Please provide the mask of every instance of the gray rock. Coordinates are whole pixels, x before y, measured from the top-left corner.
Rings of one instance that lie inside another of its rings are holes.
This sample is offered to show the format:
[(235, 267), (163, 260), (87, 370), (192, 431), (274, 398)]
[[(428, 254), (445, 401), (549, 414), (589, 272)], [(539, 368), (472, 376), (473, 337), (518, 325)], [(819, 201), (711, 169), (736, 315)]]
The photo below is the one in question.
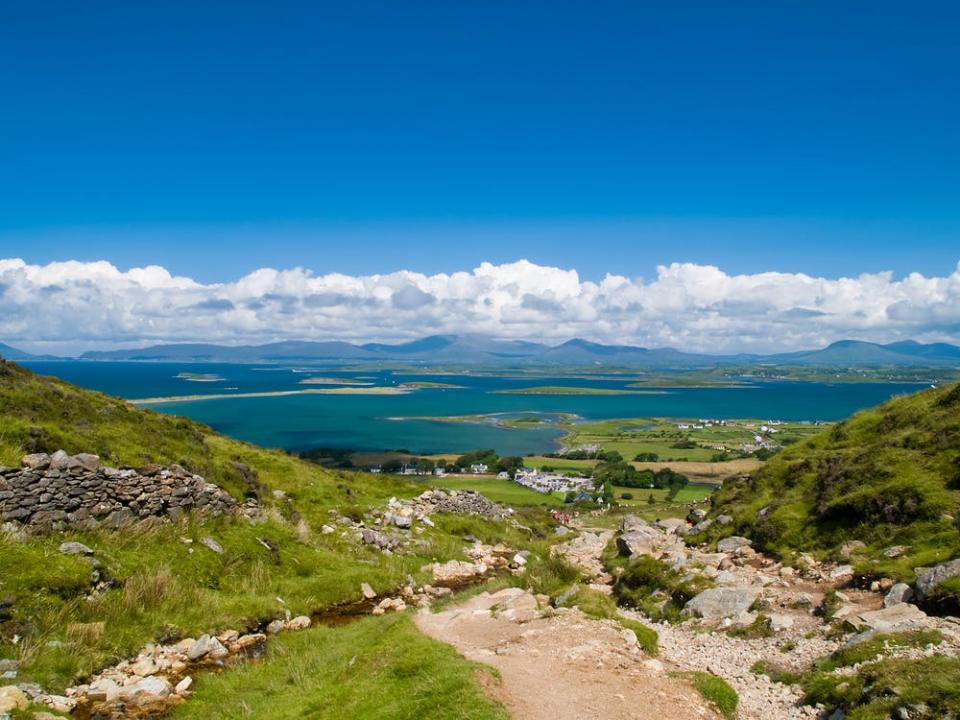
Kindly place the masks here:
[(715, 520), (718, 525), (724, 526), (732, 524), (734, 520), (732, 516), (726, 514), (722, 514), (717, 516)]
[(73, 457), (82, 469), (89, 472), (97, 472), (100, 468), (100, 459), (97, 455), (86, 453), (79, 453)]
[(704, 519), (692, 527), (691, 532), (695, 534), (704, 531), (713, 525), (713, 521), (710, 519)]
[(23, 456), (21, 460), (23, 467), (33, 470), (44, 470), (48, 468), (50, 464), (50, 456), (46, 453), (35, 453)]
[(777, 632), (791, 628), (794, 624), (794, 620), (792, 616), (784, 614), (769, 614), (770, 628), (775, 632)]
[(886, 557), (891, 558), (895, 558), (900, 556), (909, 551), (910, 547), (901, 545), (895, 545), (887, 548), (883, 550), (882, 554)]
[(846, 619), (858, 627), (884, 632), (898, 631), (912, 629), (923, 626), (928, 616), (914, 605), (907, 603), (900, 603), (880, 610), (864, 612), (853, 618)]
[(410, 529), (412, 525), (412, 518), (409, 516), (398, 515), (394, 515), (392, 519), (395, 526), (401, 529)]
[(686, 526), (686, 521), (679, 518), (667, 518), (656, 521), (655, 525), (667, 533), (676, 533), (679, 528)]
[(759, 597), (760, 593), (758, 589), (750, 587), (724, 587), (706, 590), (687, 602), (683, 612), (707, 619), (715, 619), (738, 616), (747, 612)]
[(923, 601), (929, 598), (933, 593), (937, 585), (946, 580), (951, 578), (960, 576), (960, 558), (938, 565), (933, 568), (918, 573), (916, 583), (916, 593), (919, 600)]
[(218, 554), (223, 554), (224, 550), (222, 546), (216, 541), (212, 538), (208, 537), (204, 537), (200, 539), (200, 543), (212, 551)]
[(170, 694), (172, 690), (170, 682), (165, 678), (157, 676), (151, 676), (142, 679), (130, 686), (124, 687), (122, 691), (122, 695), (128, 698), (136, 700), (143, 704), (147, 704), (159, 700), (167, 698)]
[(849, 559), (858, 552), (866, 548), (866, 544), (861, 541), (857, 540), (853, 540), (845, 543), (840, 547), (839, 556), (844, 559)]
[(730, 553), (735, 551), (742, 547), (748, 547), (752, 545), (752, 543), (749, 539), (739, 536), (732, 536), (719, 540), (717, 543), (717, 551), (723, 553)]
[(190, 676), (186, 676), (178, 682), (173, 691), (178, 695), (182, 695), (188, 691), (192, 685), (193, 681)]
[(851, 577), (854, 573), (854, 568), (850, 565), (840, 565), (830, 570), (828, 577), (832, 580), (837, 580), (846, 577)]
[(653, 544), (652, 539), (647, 532), (638, 530), (625, 533), (617, 537), (616, 544), (620, 555), (626, 557), (631, 557), (639, 555), (650, 554), (653, 550)]
[(70, 541), (72, 542), (63, 542), (59, 547), (59, 552), (66, 555), (75, 555), (90, 556), (94, 555), (94, 551), (82, 543)]
[(642, 528), (648, 527), (649, 524), (645, 521), (637, 516), (628, 514), (623, 517), (619, 525), (619, 530), (622, 532), (626, 532)]
[(883, 601), (884, 607), (888, 608), (901, 603), (908, 602), (913, 599), (914, 593), (911, 587), (905, 583), (896, 583), (886, 594)]
[(197, 640), (193, 644), (187, 653), (187, 657), (193, 661), (209, 656), (216, 657), (222, 657), (227, 654), (227, 650), (217, 638), (209, 635), (204, 634)]

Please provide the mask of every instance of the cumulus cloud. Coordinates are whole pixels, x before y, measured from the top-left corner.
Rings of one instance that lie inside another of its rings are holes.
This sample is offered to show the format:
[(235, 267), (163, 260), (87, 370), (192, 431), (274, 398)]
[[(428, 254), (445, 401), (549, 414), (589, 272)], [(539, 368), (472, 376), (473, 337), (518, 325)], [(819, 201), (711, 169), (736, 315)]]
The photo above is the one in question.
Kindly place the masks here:
[(0, 260), (0, 341), (49, 352), (185, 341), (252, 343), (286, 339), (400, 341), (432, 333), (473, 333), (505, 338), (560, 342), (575, 336), (602, 342), (707, 352), (778, 351), (817, 347), (844, 337), (886, 342), (901, 339), (957, 342), (960, 338), (960, 265), (946, 277), (927, 277), (915, 273), (898, 280), (889, 272), (834, 279), (779, 272), (731, 275), (716, 267), (679, 262), (659, 267), (650, 280), (610, 274), (598, 282), (583, 280), (575, 270), (541, 266), (523, 260), (499, 265), (484, 263), (470, 271), (430, 276), (405, 270), (383, 275), (351, 276), (337, 273), (318, 275), (304, 269), (261, 269), (229, 283), (203, 284), (155, 266), (122, 271), (107, 262), (58, 262), (38, 267), (17, 259)]

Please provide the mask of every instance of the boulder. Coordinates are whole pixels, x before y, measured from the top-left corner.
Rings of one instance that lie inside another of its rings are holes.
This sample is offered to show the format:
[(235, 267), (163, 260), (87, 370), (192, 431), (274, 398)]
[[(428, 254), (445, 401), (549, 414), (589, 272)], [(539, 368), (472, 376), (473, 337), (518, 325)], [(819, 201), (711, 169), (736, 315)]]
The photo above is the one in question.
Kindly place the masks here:
[(227, 650), (217, 638), (205, 634), (196, 640), (188, 651), (187, 656), (190, 660), (195, 661), (205, 657), (222, 657), (228, 654)]
[(709, 528), (713, 523), (713, 521), (709, 519), (704, 519), (692, 527), (691, 532), (695, 534), (702, 532)]
[(926, 614), (914, 605), (907, 603), (900, 603), (880, 610), (863, 612), (848, 621), (859, 628), (865, 628), (882, 632), (889, 632), (907, 630), (923, 626), (927, 618)]
[(654, 550), (654, 537), (649, 529), (644, 528), (627, 532), (617, 537), (616, 544), (620, 555), (626, 557), (633, 557), (639, 555), (644, 555), (653, 554)]
[(274, 620), (269, 623), (266, 628), (266, 633), (269, 635), (276, 635), (280, 633), (284, 628), (284, 621), (277, 619), (279, 620)]
[(641, 528), (648, 527), (648, 523), (637, 516), (627, 514), (623, 517), (619, 525), (619, 530), (622, 532), (627, 532)]
[(66, 555), (92, 556), (94, 551), (82, 543), (70, 541), (72, 542), (63, 542), (59, 547), (59, 552)]
[(35, 453), (22, 456), (21, 463), (26, 469), (41, 471), (46, 469), (49, 467), (51, 458), (47, 453)]
[(174, 689), (174, 692), (179, 695), (182, 695), (188, 691), (192, 685), (193, 682), (191, 676), (186, 676), (178, 682)]
[(12, 685), (0, 687), (0, 713), (11, 713), (15, 710), (25, 710), (29, 704), (29, 698), (19, 687)]
[(442, 584), (453, 585), (472, 580), (486, 574), (488, 567), (483, 563), (473, 563), (455, 560), (451, 560), (445, 563), (434, 563), (431, 568), (435, 584)]
[(749, 539), (739, 536), (731, 536), (717, 541), (717, 551), (721, 553), (732, 553), (742, 547), (749, 547), (752, 543)]
[(883, 601), (884, 607), (887, 608), (912, 600), (915, 595), (911, 587), (905, 583), (897, 583), (886, 594)]
[(724, 526), (732, 524), (734, 519), (731, 515), (722, 514), (716, 517), (715, 522), (719, 525)]
[(655, 525), (668, 533), (676, 533), (680, 527), (685, 528), (687, 524), (685, 520), (678, 518), (666, 518), (657, 521)]
[(361, 539), (365, 544), (372, 545), (381, 550), (390, 550), (397, 545), (396, 541), (385, 534), (369, 528), (365, 528), (361, 530)]
[(854, 568), (850, 565), (839, 565), (830, 570), (828, 574), (829, 579), (834, 580), (838, 580), (843, 578), (850, 577), (854, 574)]
[(685, 613), (706, 619), (715, 619), (738, 616), (747, 612), (759, 597), (760, 593), (758, 589), (750, 587), (723, 587), (706, 590), (688, 601), (684, 609)]
[(121, 695), (129, 699), (135, 700), (138, 704), (145, 705), (167, 698), (170, 694), (172, 689), (170, 682), (165, 678), (158, 676), (153, 676), (144, 678), (129, 686), (123, 688)]
[(378, 595), (368, 583), (364, 582), (365, 583), (361, 583), (361, 592), (364, 598), (369, 600), (374, 598)]
[(284, 628), (289, 631), (300, 631), (309, 628), (311, 624), (311, 619), (307, 616), (297, 616), (285, 623)]
[(937, 585), (946, 580), (951, 578), (960, 576), (960, 558), (941, 564), (918, 573), (916, 583), (916, 593), (919, 600), (923, 601), (929, 598), (934, 592)]
[(97, 472), (101, 467), (99, 455), (87, 453), (80, 453), (72, 457), (79, 464), (80, 468), (88, 472)]

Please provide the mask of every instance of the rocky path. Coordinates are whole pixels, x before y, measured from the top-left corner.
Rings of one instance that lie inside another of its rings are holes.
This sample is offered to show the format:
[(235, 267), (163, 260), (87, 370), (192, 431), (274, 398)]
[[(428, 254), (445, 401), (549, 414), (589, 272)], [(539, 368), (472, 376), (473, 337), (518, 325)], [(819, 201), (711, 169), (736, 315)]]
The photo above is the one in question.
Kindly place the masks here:
[[(819, 717), (822, 709), (803, 705), (799, 687), (778, 683), (750, 669), (759, 661), (781, 670), (802, 671), (851, 640), (858, 629), (867, 633), (926, 627), (938, 629), (946, 639), (937, 649), (915, 649), (905, 652), (960, 654), (960, 626), (950, 620), (928, 617), (914, 605), (892, 603), (885, 608), (883, 592), (847, 587), (849, 568), (813, 564), (803, 575), (753, 551), (743, 538), (727, 538), (715, 548), (688, 548), (681, 539), (686, 523), (673, 520), (653, 525), (629, 517), (620, 531), (582, 527), (576, 537), (552, 550), (582, 570), (590, 587), (611, 593), (612, 577), (604, 570), (601, 554), (615, 536), (622, 554), (651, 555), (684, 572), (710, 577), (715, 586), (687, 605), (691, 618), (682, 624), (653, 623), (641, 613), (621, 609), (623, 615), (658, 631), (660, 650), (658, 659), (647, 658), (636, 644), (634, 635), (614, 622), (588, 619), (577, 609), (549, 609), (548, 598), (515, 589), (483, 594), (437, 614), (423, 609), (415, 621), (424, 633), (454, 646), (469, 659), (497, 668), (503, 680), (487, 682), (488, 690), (519, 720), (561, 720), (587, 717), (674, 720), (716, 717), (715, 711), (674, 672), (705, 671), (725, 679), (739, 694), (738, 720), (801, 720)], [(844, 618), (849, 630), (840, 634), (815, 612), (830, 590), (839, 591), (836, 617)], [(727, 631), (750, 625), (761, 613), (769, 619), (771, 632), (762, 637), (740, 637)]]
[(425, 634), (454, 646), (468, 659), (494, 667), (501, 677), (485, 682), (489, 694), (502, 702), (515, 720), (665, 720), (711, 719), (719, 716), (687, 683), (664, 674), (657, 661), (649, 661), (637, 645), (635, 636), (614, 622), (588, 619), (577, 609), (547, 609), (548, 598), (535, 596), (521, 589), (510, 588), (491, 594), (487, 592), (436, 614), (425, 610), (415, 617), (416, 624)]

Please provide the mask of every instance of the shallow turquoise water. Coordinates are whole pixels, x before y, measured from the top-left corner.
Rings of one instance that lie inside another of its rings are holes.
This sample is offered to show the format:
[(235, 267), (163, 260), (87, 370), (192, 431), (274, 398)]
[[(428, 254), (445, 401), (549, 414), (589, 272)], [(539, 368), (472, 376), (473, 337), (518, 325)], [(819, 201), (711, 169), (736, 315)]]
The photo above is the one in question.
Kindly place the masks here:
[[(270, 447), (298, 450), (314, 447), (335, 447), (361, 450), (404, 449), (419, 453), (456, 452), (488, 446), (505, 455), (546, 452), (555, 446), (560, 432), (550, 428), (506, 429), (489, 424), (444, 423), (410, 418), (500, 413), (573, 413), (585, 419), (644, 417), (725, 418), (743, 417), (789, 420), (838, 420), (896, 395), (922, 389), (925, 385), (843, 384), (773, 381), (733, 388), (672, 388), (659, 395), (553, 396), (494, 394), (496, 390), (543, 385), (625, 387), (629, 379), (514, 378), (434, 375), (408, 375), (387, 371), (347, 373), (327, 369), (245, 365), (175, 363), (79, 362), (26, 363), (35, 372), (57, 376), (82, 386), (132, 399), (163, 396), (277, 391), (303, 389), (299, 381), (311, 375), (369, 378), (368, 382), (386, 386), (411, 381), (430, 381), (464, 385), (462, 389), (424, 389), (405, 395), (317, 395), (209, 400), (155, 405), (157, 411), (189, 416), (235, 438)], [(223, 378), (215, 382), (192, 382), (175, 376), (183, 372), (213, 374)]]

